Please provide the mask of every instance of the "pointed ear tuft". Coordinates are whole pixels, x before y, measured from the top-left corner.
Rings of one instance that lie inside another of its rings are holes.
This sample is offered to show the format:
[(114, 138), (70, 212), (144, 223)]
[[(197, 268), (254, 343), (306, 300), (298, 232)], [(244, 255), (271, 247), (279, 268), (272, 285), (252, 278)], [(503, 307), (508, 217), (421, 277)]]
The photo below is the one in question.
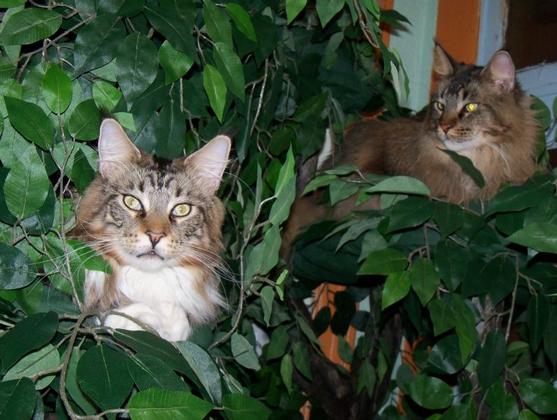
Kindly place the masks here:
[(103, 177), (110, 177), (128, 164), (141, 158), (141, 153), (128, 137), (120, 124), (115, 119), (104, 119), (101, 125), (98, 144), (99, 160), (99, 171)]
[(440, 44), (436, 43), (434, 48), (433, 61), (433, 70), (435, 74), (441, 77), (448, 77), (453, 75), (455, 71), (456, 64), (453, 58), (442, 48)]
[(509, 53), (501, 49), (494, 54), (487, 65), (482, 72), (493, 83), (504, 91), (509, 92), (515, 87), (515, 66)]
[(231, 146), (231, 140), (228, 136), (222, 135), (218, 135), (209, 142), (202, 148), (191, 155), (184, 160), (184, 165), (193, 167), (197, 174), (203, 179), (204, 185), (210, 194), (215, 194), (219, 187), (223, 174), (228, 162), (228, 158)]

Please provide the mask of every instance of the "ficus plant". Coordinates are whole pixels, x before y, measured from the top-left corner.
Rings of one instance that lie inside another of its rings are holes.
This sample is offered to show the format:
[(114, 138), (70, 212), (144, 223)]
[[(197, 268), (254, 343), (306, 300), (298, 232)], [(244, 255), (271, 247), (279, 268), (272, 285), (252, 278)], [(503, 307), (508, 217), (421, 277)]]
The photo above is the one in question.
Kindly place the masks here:
[[(555, 306), (557, 230), (554, 176), (542, 172), (523, 186), (506, 188), (490, 202), (467, 209), (430, 198), (427, 187), (413, 178), (364, 176), (355, 183), (350, 166), (319, 175), (306, 189), (324, 188), (332, 204), (356, 193), (364, 200), (380, 194), (381, 209), (354, 215), (340, 222), (316, 224), (297, 242), (290, 262), (279, 259), (281, 233), (296, 193), (296, 167), (319, 151), (327, 127), (338, 134), (362, 112), (384, 109), (386, 118), (406, 112), (397, 107), (397, 97), (406, 94), (405, 72), (396, 54), (383, 44), (380, 23), (399, 29), (406, 20), (395, 12), (381, 11), (374, 0), (211, 1), (183, 0), (0, 0), (0, 130), (0, 418), (189, 418), (261, 419), (301, 417), (300, 408), (309, 401), (314, 418), (426, 417), (471, 418), (479, 416), (535, 418), (557, 412), (557, 392), (554, 388), (557, 342), (551, 332), (557, 321)], [(221, 275), (229, 306), (216, 323), (199, 328), (187, 342), (170, 343), (148, 332), (111, 330), (95, 325), (93, 313), (83, 312), (84, 270), (107, 270), (104, 261), (84, 244), (69, 238), (76, 202), (97, 171), (96, 141), (101, 120), (105, 115), (118, 119), (139, 148), (167, 159), (191, 153), (219, 132), (234, 136), (234, 152), (220, 193), (228, 213), (224, 228), (226, 272)], [(335, 313), (323, 308), (314, 318), (305, 300), (324, 279), (349, 286), (334, 296)], [(338, 352), (350, 369), (330, 362), (320, 348), (319, 336), (328, 328), (340, 338)], [(343, 338), (350, 325), (359, 332), (354, 347)], [(541, 123), (550, 125), (551, 114), (539, 104)]]

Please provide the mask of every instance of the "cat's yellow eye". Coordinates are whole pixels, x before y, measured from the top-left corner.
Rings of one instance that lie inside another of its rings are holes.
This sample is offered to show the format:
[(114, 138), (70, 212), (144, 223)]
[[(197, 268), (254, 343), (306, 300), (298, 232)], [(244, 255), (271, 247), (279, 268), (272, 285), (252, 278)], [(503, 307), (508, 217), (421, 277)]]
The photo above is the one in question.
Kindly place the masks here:
[(138, 199), (131, 195), (124, 195), (123, 200), (125, 206), (131, 210), (136, 211), (141, 211), (143, 208), (141, 203)]
[(478, 104), (476, 103), (468, 103), (465, 107), (465, 109), (466, 111), (471, 113), (477, 111), (478, 107)]
[(434, 102), (434, 106), (438, 111), (442, 112), (443, 110), (444, 112), (445, 106), (442, 102), (436, 101)]
[(192, 208), (191, 205), (185, 203), (181, 203), (173, 207), (172, 212), (171, 210), (171, 215), (175, 217), (184, 217), (190, 214)]

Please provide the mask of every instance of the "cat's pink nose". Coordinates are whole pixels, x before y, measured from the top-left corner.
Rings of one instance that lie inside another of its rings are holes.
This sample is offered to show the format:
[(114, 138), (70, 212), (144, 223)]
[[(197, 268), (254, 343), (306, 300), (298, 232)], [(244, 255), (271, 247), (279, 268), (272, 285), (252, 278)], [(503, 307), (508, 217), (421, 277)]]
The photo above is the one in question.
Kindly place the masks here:
[(167, 235), (166, 234), (161, 232), (156, 232), (147, 231), (146, 234), (148, 236), (153, 248), (154, 248), (163, 237)]

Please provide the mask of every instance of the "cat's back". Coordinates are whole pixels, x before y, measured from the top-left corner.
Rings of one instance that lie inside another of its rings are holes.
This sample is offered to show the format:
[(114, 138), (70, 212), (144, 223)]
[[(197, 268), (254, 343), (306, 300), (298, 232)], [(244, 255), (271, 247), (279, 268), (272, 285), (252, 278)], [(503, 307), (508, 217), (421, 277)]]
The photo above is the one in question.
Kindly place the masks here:
[(356, 164), (361, 171), (379, 174), (390, 173), (397, 162), (406, 158), (411, 159), (416, 154), (418, 141), (423, 129), (423, 122), (418, 119), (404, 118), (399, 118), (389, 121), (385, 121), (374, 119), (356, 123), (349, 127), (346, 133), (344, 142), (340, 150), (340, 164)]

